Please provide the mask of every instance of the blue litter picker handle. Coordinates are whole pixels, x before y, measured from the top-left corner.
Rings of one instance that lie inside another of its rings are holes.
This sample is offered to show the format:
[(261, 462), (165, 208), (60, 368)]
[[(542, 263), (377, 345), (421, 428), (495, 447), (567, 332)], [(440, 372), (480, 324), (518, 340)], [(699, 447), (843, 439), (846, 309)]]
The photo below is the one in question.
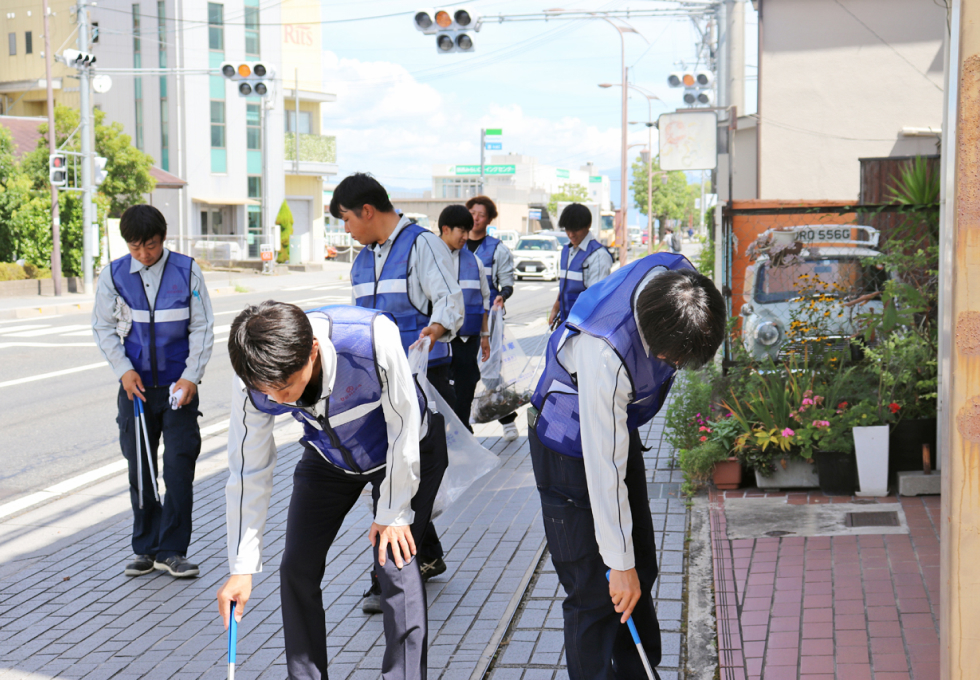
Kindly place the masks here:
[[(627, 625), (630, 633), (640, 656), (642, 663), (647, 675), (648, 680), (659, 680), (659, 676), (656, 675), (651, 665), (642, 645), (634, 622), (631, 615), (627, 620)], [(607, 570), (606, 575), (608, 581), (610, 580), (611, 570)]]
[(232, 601), (231, 605), (229, 629), (228, 640), (228, 680), (234, 680), (235, 674), (236, 653), (237, 639), (237, 623), (235, 617), (235, 612), (236, 602)]

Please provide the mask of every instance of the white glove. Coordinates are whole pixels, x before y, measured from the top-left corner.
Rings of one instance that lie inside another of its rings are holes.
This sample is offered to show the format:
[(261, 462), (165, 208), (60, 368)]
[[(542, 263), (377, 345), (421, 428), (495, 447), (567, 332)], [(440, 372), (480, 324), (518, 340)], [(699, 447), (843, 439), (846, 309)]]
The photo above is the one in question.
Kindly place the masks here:
[(120, 296), (116, 296), (112, 317), (117, 322), (115, 332), (120, 338), (121, 343), (127, 337), (131, 330), (132, 324), (132, 312), (130, 308)]

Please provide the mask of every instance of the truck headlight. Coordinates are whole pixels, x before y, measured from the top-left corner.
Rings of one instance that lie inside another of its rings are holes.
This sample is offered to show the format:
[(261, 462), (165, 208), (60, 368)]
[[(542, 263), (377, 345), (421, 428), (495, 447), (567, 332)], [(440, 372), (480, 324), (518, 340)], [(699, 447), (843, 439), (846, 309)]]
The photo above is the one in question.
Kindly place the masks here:
[(767, 321), (759, 325), (756, 329), (754, 334), (756, 342), (765, 346), (771, 346), (779, 340), (780, 334), (779, 327), (775, 323)]

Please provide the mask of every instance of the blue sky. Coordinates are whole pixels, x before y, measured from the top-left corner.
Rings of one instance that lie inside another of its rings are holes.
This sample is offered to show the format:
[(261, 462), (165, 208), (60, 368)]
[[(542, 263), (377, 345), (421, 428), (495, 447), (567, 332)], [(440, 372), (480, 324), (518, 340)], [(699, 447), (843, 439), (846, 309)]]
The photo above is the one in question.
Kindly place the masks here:
[[(620, 42), (617, 32), (603, 21), (503, 22), (486, 19), (481, 32), (473, 34), (475, 53), (437, 54), (434, 37), (414, 30), (411, 13), (401, 16), (349, 23), (323, 24), (324, 86), (338, 95), (338, 101), (324, 107), (324, 132), (338, 135), (338, 157), (341, 177), (354, 171), (370, 171), (388, 186), (421, 189), (430, 188), (432, 163), (479, 163), (479, 128), (503, 127), (504, 151), (535, 156), (542, 163), (575, 168), (589, 161), (618, 176), (620, 140), (620, 88), (599, 89), (598, 83), (620, 82)], [(694, 67), (696, 33), (689, 19), (639, 18), (628, 21), (641, 35), (625, 35), (626, 61), (632, 82), (655, 93), (665, 104), (653, 101), (653, 117), (681, 106), (681, 91), (667, 87), (666, 76), (683, 63)], [(665, 3), (591, 0), (566, 5), (559, 0), (479, 0), (465, 3), (482, 16), (536, 12), (557, 7), (591, 10), (655, 8)], [(324, 21), (413, 11), (424, 5), (397, 0), (347, 1), (323, 0)], [(746, 3), (748, 77), (755, 75), (755, 14)], [(630, 93), (628, 120), (647, 121), (647, 99)], [(647, 142), (646, 127), (630, 126), (630, 143)], [(746, 100), (754, 110), (755, 81), (748, 82)], [(638, 146), (629, 152), (631, 162), (641, 150)], [(614, 180), (613, 193), (618, 204), (619, 186)]]

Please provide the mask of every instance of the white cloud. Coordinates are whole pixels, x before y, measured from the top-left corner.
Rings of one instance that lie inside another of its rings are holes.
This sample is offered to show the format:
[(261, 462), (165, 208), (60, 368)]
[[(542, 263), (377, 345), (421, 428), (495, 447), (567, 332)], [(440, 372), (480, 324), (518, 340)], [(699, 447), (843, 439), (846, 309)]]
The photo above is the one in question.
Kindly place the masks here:
[(339, 58), (334, 52), (324, 51), (322, 59), (325, 89), (337, 93), (337, 101), (323, 106), (323, 132), (337, 135), (338, 159), (342, 176), (354, 171), (370, 171), (388, 185), (421, 188), (431, 187), (431, 165), (436, 164), (475, 163), (479, 158), (479, 131), (481, 127), (504, 128), (504, 151), (534, 156), (541, 163), (574, 169), (591, 160), (599, 168), (616, 167), (619, 162), (620, 132), (618, 128), (601, 129), (570, 115), (551, 118), (530, 116), (518, 105), (499, 106), (491, 102), (477, 110), (460, 99), (419, 81), (401, 65), (391, 62), (371, 62)]

